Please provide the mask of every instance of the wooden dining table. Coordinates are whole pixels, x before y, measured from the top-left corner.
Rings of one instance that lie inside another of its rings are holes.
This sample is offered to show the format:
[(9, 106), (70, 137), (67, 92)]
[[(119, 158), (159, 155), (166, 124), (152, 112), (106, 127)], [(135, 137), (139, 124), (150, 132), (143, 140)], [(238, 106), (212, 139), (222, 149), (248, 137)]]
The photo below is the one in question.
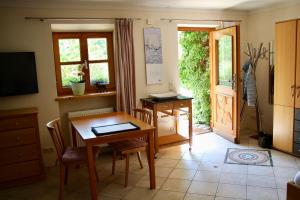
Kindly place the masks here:
[[(72, 129), (73, 146), (77, 146), (76, 135), (77, 133), (85, 143), (87, 150), (88, 168), (91, 193), (92, 200), (97, 200), (97, 180), (94, 168), (95, 160), (93, 152), (93, 146), (97, 145), (102, 144), (134, 138), (144, 137), (146, 136), (148, 144), (147, 152), (149, 160), (148, 162), (149, 170), (150, 185), (150, 189), (156, 189), (154, 155), (154, 133), (155, 127), (152, 126), (126, 113), (122, 112), (114, 112), (112, 113), (108, 113), (89, 116), (79, 117), (70, 118), (70, 121)], [(100, 136), (96, 136), (92, 131), (92, 127), (104, 126), (109, 125), (123, 123), (130, 122), (141, 128), (139, 130), (135, 130), (117, 133)]]

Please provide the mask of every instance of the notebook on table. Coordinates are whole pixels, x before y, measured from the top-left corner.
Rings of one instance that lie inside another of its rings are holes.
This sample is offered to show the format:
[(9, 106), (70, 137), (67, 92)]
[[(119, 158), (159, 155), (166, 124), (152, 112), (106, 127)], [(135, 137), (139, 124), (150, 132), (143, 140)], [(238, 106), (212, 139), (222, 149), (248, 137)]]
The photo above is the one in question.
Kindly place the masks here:
[(125, 122), (127, 123), (121, 123), (108, 125), (102, 126), (92, 127), (92, 131), (95, 135), (100, 136), (114, 134), (122, 132), (137, 130), (138, 130), (141, 128), (136, 125), (130, 122)]

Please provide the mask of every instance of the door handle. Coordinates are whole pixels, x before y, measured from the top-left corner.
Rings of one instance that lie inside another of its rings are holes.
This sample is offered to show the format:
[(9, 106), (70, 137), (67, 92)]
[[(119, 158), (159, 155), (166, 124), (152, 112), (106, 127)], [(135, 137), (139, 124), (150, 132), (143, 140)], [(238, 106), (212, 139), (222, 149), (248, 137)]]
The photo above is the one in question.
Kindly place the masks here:
[(292, 85), (291, 88), (292, 97), (296, 96), (295, 95), (295, 85)]
[(298, 86), (296, 87), (297, 93), (297, 98), (299, 98), (300, 96), (300, 86)]
[(235, 92), (237, 91), (237, 74), (234, 74), (232, 80), (232, 87)]

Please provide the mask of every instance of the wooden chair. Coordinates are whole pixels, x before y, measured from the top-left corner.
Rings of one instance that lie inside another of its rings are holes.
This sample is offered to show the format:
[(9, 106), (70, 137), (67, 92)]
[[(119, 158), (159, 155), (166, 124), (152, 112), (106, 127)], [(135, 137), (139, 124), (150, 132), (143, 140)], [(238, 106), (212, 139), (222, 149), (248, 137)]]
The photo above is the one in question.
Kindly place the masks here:
[[(140, 152), (144, 151), (146, 150), (148, 145), (146, 141), (147, 141), (146, 138), (134, 138), (134, 139), (122, 141), (117, 142), (109, 143), (113, 148), (113, 156), (112, 171), (112, 175), (116, 174), (115, 173), (115, 166), (116, 158), (117, 154), (121, 154), (120, 155), (125, 157), (126, 164), (125, 169), (125, 186), (126, 188), (128, 184), (129, 166), (129, 160), (130, 154), (135, 153), (137, 154), (138, 160), (141, 168), (143, 168), (143, 164), (142, 164)], [(152, 119), (152, 115), (149, 111), (142, 109), (133, 109), (133, 116), (149, 124), (151, 124)]]
[[(87, 163), (87, 157), (86, 148), (84, 147), (74, 147), (66, 146), (62, 136), (62, 134), (60, 126), (60, 120), (59, 118), (47, 123), (47, 128), (49, 131), (55, 146), (57, 154), (57, 160), (59, 164), (60, 168), (60, 182), (59, 195), (59, 199), (63, 199), (63, 196), (64, 184), (67, 184), (69, 166), (73, 165), (74, 166), (78, 166), (81, 164)], [(93, 150), (94, 154), (98, 154), (99, 150), (96, 146)], [(97, 176), (97, 181), (99, 181), (98, 175), (96, 170), (96, 166), (95, 165), (96, 178)]]

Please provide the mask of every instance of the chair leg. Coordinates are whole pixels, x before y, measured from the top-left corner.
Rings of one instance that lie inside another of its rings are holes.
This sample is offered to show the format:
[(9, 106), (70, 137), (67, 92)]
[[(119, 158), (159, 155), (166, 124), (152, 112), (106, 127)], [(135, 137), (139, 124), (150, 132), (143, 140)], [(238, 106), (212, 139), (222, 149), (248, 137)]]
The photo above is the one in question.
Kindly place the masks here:
[(137, 155), (141, 169), (143, 168), (143, 165), (141, 160), (141, 156), (140, 152), (137, 152)]
[(112, 175), (116, 174), (115, 173), (115, 168), (116, 156), (116, 152), (117, 151), (113, 150), (113, 153), (112, 160), (113, 158), (112, 163)]
[(128, 185), (128, 181), (129, 171), (129, 157), (130, 157), (127, 153), (125, 156), (126, 161), (125, 176), (125, 187), (129, 186)]
[(65, 166), (65, 170), (64, 183), (66, 185), (68, 181), (69, 167), (67, 166)]
[(66, 168), (61, 162), (60, 167), (60, 181), (59, 196), (59, 200), (62, 200), (63, 198), (64, 188), (64, 184), (65, 174)]

